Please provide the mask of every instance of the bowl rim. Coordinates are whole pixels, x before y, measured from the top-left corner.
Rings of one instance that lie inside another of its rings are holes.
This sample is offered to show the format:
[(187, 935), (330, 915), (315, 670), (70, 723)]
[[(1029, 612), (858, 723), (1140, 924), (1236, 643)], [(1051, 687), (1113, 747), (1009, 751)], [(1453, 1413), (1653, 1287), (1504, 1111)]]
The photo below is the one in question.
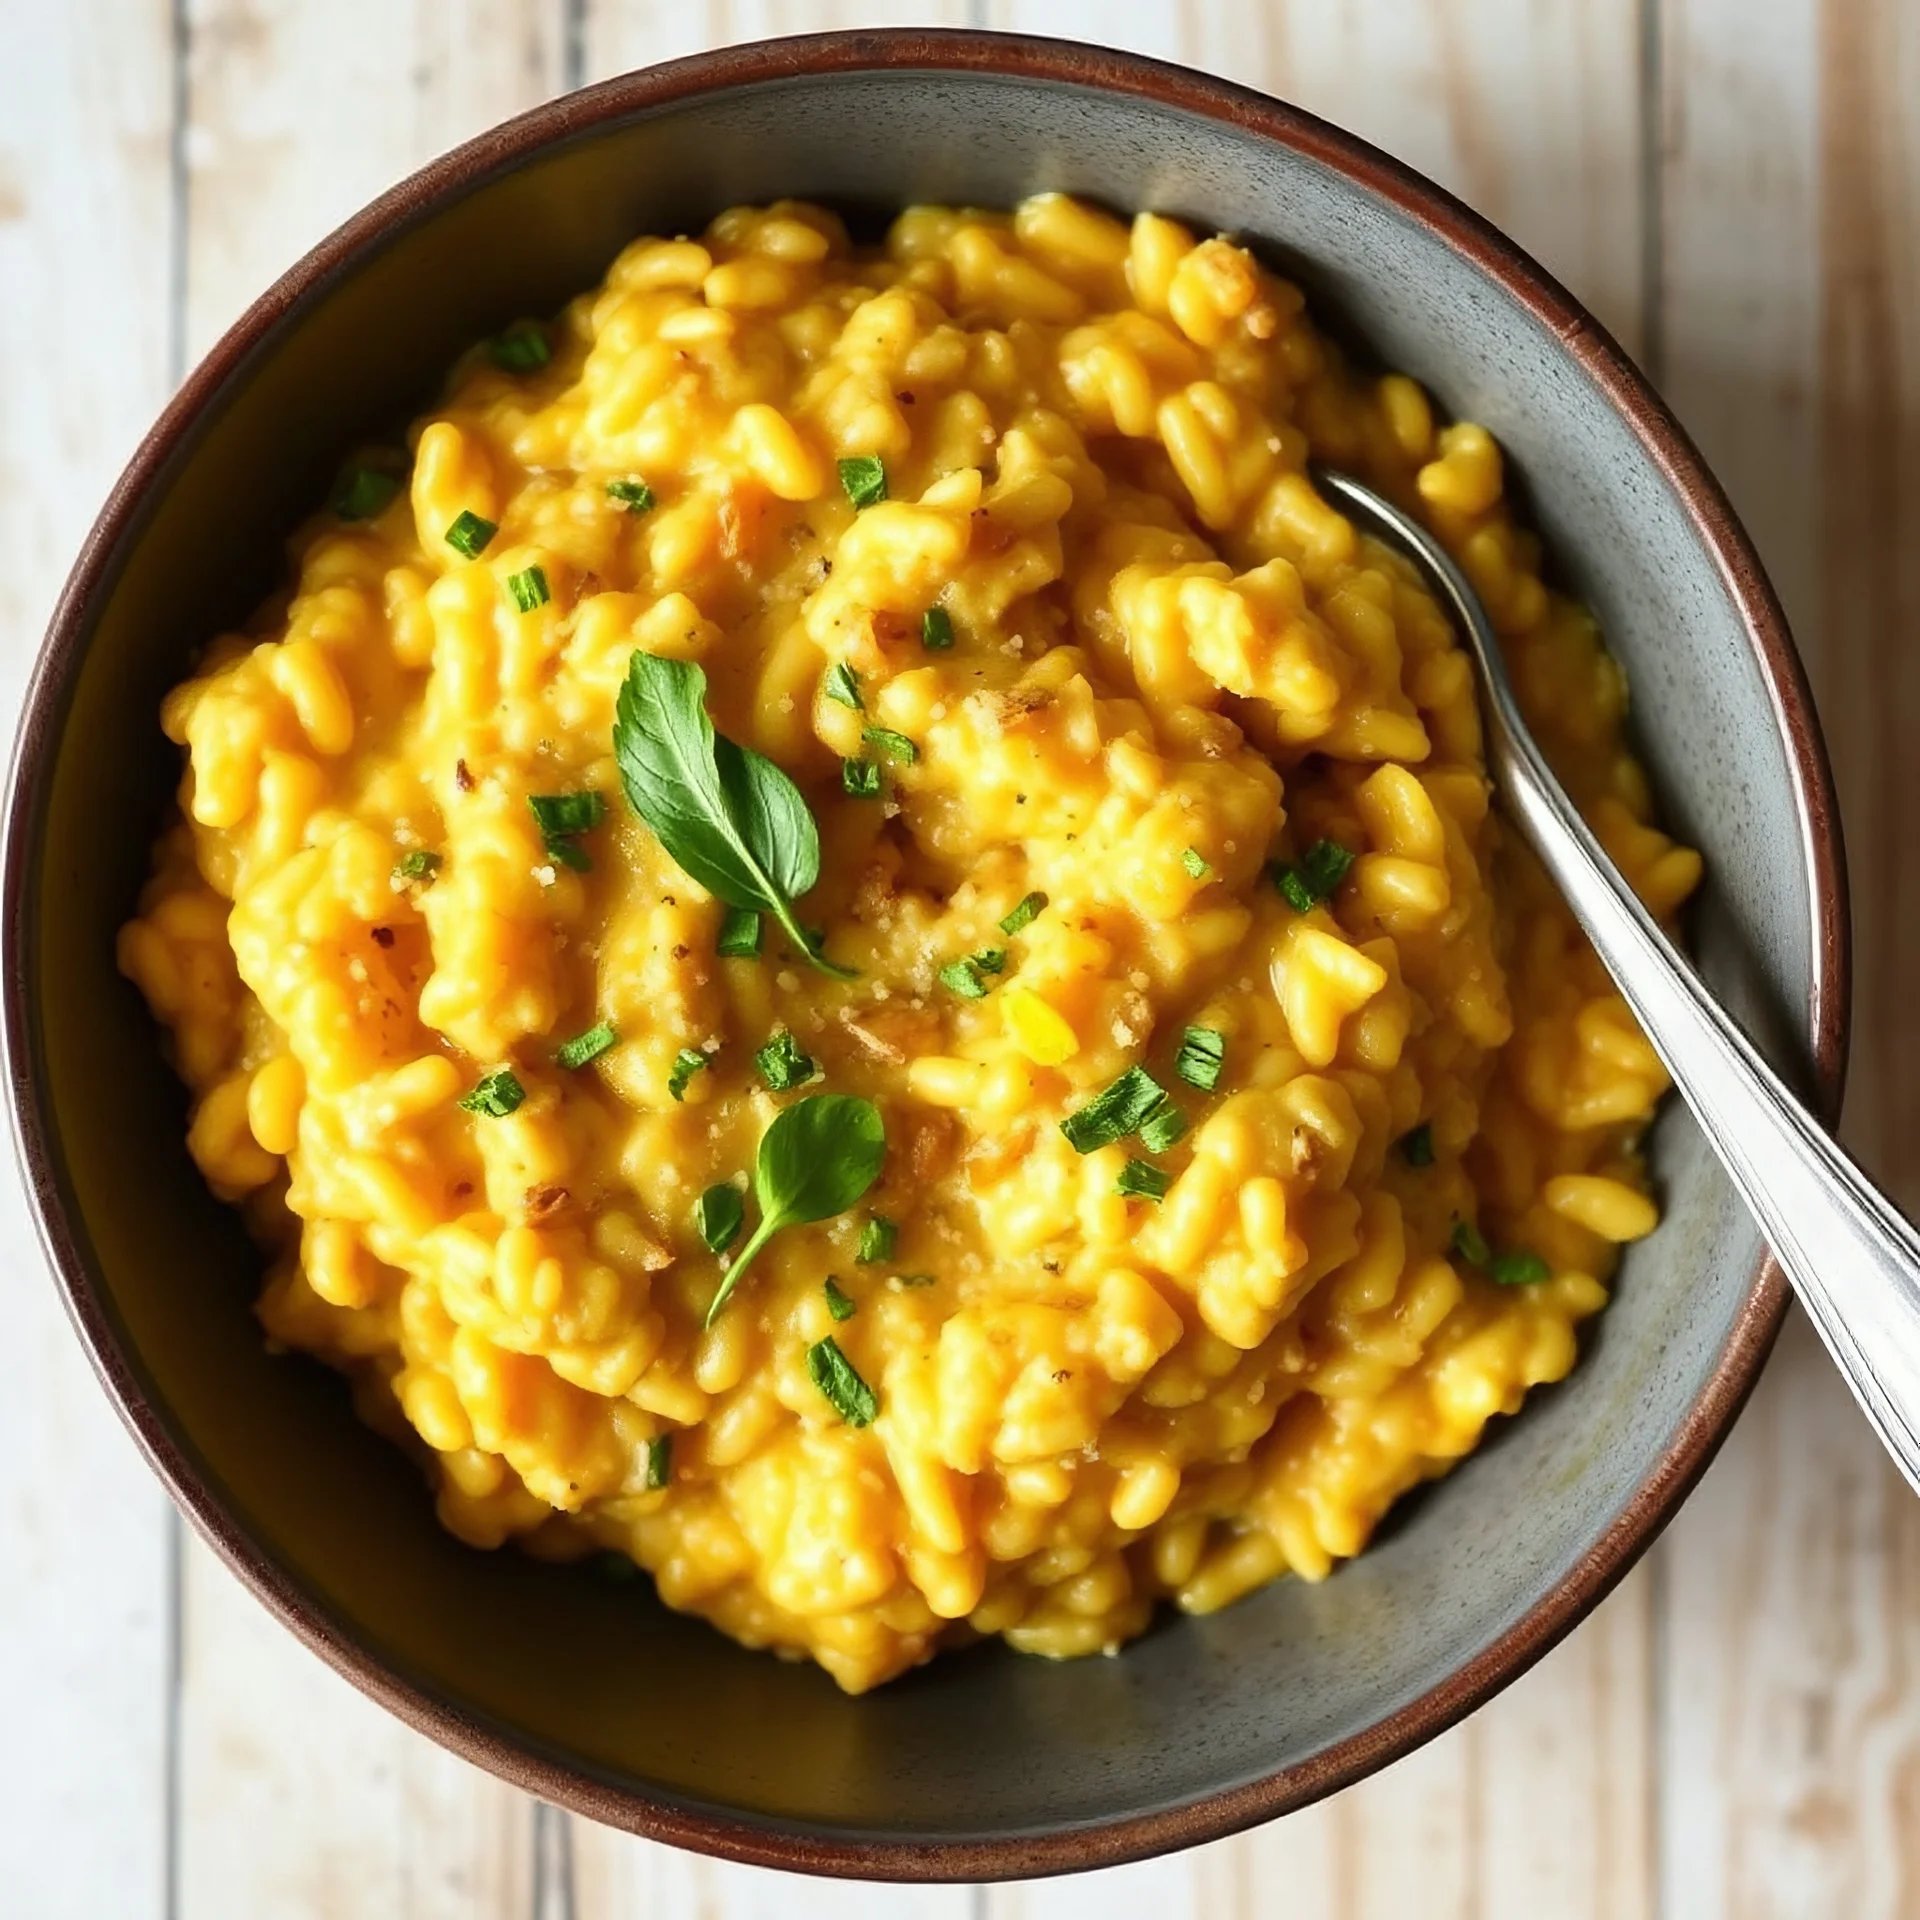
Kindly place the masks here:
[(1622, 418), (1680, 501), (1738, 612), (1788, 755), (1812, 894), (1813, 979), (1805, 1014), (1813, 1104), (1830, 1123), (1837, 1116), (1844, 1074), (1851, 994), (1847, 882), (1832, 777), (1809, 688), (1776, 596), (1721, 487), (1662, 400), (1602, 326), (1532, 258), (1454, 196), (1380, 150), (1302, 109), (1237, 84), (1146, 56), (1060, 39), (963, 29), (869, 28), (742, 43), (629, 72), (544, 103), (467, 141), (390, 188), (310, 250), (247, 309), (185, 379), (114, 485), (59, 596), (26, 690), (8, 783), (0, 896), (6, 946), (3, 1035), (14, 1142), (42, 1245), (92, 1367), (147, 1460), (201, 1536), (286, 1627), (361, 1691), (436, 1742), (537, 1797), (618, 1828), (737, 1862), (819, 1874), (904, 1881), (1024, 1878), (1124, 1863), (1225, 1836), (1338, 1791), (1441, 1733), (1539, 1660), (1602, 1600), (1651, 1543), (1705, 1469), (1753, 1387), (1781, 1323), (1789, 1292), (1776, 1263), (1763, 1253), (1713, 1372), (1658, 1463), (1561, 1582), (1472, 1659), (1374, 1725), (1290, 1766), (1177, 1806), (1088, 1824), (965, 1840), (900, 1839), (729, 1815), (609, 1782), (467, 1713), (383, 1664), (331, 1608), (296, 1582), (229, 1511), (142, 1382), (111, 1305), (90, 1279), (57, 1179), (58, 1147), (45, 1106), (20, 943), (40, 821), (70, 689), (142, 501), (182, 439), (279, 321), (324, 293), (370, 248), (538, 154), (638, 112), (761, 83), (899, 69), (971, 73), (1151, 100), (1268, 139), (1340, 173), (1468, 260), (1549, 328)]

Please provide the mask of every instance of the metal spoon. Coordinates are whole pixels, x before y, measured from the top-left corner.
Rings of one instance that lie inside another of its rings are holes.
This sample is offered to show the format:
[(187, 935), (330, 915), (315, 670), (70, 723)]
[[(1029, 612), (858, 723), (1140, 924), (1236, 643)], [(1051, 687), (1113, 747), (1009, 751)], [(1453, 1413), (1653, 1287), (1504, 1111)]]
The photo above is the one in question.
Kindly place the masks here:
[(1920, 1492), (1920, 1237), (1830, 1137), (1728, 1017), (1638, 900), (1574, 808), (1543, 758), (1520, 712), (1495, 633), (1469, 581), (1430, 533), (1380, 495), (1344, 474), (1316, 468), (1315, 482), (1370, 530), (1411, 557), (1464, 632), (1479, 672), (1489, 765), (1498, 791), (1576, 916), (1761, 1228), (1861, 1406), (1910, 1485)]

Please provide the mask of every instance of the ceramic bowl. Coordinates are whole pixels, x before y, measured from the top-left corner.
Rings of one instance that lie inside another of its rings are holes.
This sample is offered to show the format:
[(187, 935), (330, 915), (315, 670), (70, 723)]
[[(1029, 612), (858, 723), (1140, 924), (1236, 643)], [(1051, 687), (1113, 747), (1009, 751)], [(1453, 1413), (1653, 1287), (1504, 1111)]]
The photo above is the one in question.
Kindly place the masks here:
[(103, 1382), (177, 1502), (256, 1594), (327, 1661), (418, 1729), (552, 1802), (676, 1843), (775, 1866), (866, 1876), (990, 1878), (1107, 1864), (1223, 1834), (1333, 1791), (1444, 1729), (1539, 1657), (1621, 1577), (1701, 1471), (1752, 1383), (1782, 1314), (1784, 1286), (1688, 1116), (1671, 1104), (1651, 1141), (1666, 1222), (1631, 1254), (1577, 1371), (1396, 1516), (1369, 1553), (1320, 1586), (1284, 1581), (1209, 1619), (1169, 1619), (1118, 1657), (1056, 1665), (981, 1646), (860, 1699), (587, 1573), (463, 1548), (437, 1526), (415, 1467), (352, 1418), (342, 1382), (312, 1362), (268, 1356), (251, 1313), (259, 1267), (233, 1213), (211, 1200), (182, 1147), (184, 1099), (112, 954), (179, 771), (155, 710), (204, 642), (280, 580), (283, 535), (322, 493), (343, 453), (421, 410), (459, 349), (516, 315), (558, 309), (640, 231), (688, 231), (730, 203), (804, 194), (873, 220), (911, 199), (1001, 205), (1048, 187), (1244, 235), (1355, 337), (1500, 437), (1567, 586), (1595, 608), (1633, 683), (1637, 736), (1673, 829), (1706, 852), (1709, 883), (1691, 934), (1705, 974), (1769, 1049), (1830, 1109), (1843, 1063), (1847, 994), (1842, 860), (1826, 764), (1782, 614), (1721, 492), (1662, 405), (1599, 326), (1527, 257), (1443, 192), (1351, 137), (1273, 99), (1146, 60), (1059, 43), (954, 33), (862, 32), (741, 47), (619, 78), (516, 119), (433, 164), (350, 221), (267, 292), (188, 379), (106, 503), (57, 609), (31, 688), (12, 777), (5, 852), (5, 1027), (14, 1123), (52, 1265)]

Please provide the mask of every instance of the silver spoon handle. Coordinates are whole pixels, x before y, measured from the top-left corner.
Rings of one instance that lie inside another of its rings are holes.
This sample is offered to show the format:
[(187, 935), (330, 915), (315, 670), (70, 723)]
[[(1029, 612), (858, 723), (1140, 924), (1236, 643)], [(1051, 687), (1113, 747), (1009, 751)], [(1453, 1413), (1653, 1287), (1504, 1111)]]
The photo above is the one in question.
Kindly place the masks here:
[(1329, 472), (1318, 482), (1366, 520), (1385, 527), (1422, 568), (1480, 657), (1490, 769), (1503, 799), (1568, 902), (1753, 1214), (1849, 1385), (1909, 1483), (1920, 1492), (1920, 1237), (1829, 1136), (1723, 1011), (1625, 882), (1546, 765), (1519, 711), (1498, 642), (1470, 585), (1420, 527), (1372, 492)]

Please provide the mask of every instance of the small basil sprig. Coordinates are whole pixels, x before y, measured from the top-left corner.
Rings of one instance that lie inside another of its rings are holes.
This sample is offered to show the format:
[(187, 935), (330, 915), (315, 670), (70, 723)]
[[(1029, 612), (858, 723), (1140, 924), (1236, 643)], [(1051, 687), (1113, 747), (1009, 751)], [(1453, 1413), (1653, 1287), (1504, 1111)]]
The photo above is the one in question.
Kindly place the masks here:
[(819, 832), (805, 800), (790, 778), (767, 758), (717, 734), (705, 707), (706, 677), (699, 666), (635, 651), (618, 698), (613, 739), (617, 763), (628, 800), (682, 870), (731, 908), (772, 913), (799, 951), (818, 969), (837, 978), (854, 978), (852, 972), (829, 961), (795, 919), (794, 904), (820, 877)]
[(821, 1221), (848, 1210), (864, 1196), (879, 1175), (885, 1152), (884, 1124), (872, 1102), (852, 1095), (819, 1095), (800, 1100), (780, 1114), (762, 1135), (757, 1152), (752, 1189), (762, 1217), (729, 1267), (708, 1310), (705, 1324), (710, 1327), (723, 1309), (742, 1273), (773, 1234), (786, 1227)]

